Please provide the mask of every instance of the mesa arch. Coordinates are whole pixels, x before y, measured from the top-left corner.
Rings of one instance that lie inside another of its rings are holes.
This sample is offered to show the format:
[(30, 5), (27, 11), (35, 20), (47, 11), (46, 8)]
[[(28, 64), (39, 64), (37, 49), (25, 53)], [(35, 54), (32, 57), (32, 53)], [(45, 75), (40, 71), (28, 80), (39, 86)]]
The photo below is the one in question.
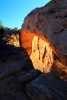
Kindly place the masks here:
[[(48, 46), (49, 45), (50, 50), (48, 51), (52, 51), (48, 53), (49, 57), (50, 55), (51, 61), (49, 61), (48, 61), (47, 65), (49, 62), (50, 67), (51, 67), (53, 63), (54, 57), (53, 55), (56, 55), (57, 59), (61, 60), (60, 61), (60, 63), (62, 63), (66, 68), (67, 64), (67, 41), (66, 43), (67, 39), (67, 22), (66, 24), (67, 18), (67, 1), (65, 0), (51, 0), (47, 5), (40, 8), (37, 8), (32, 11), (26, 16), (23, 24), (22, 27), (20, 35), (20, 40), (21, 46), (25, 48), (29, 55), (30, 57), (32, 53), (32, 40), (34, 39), (34, 35), (35, 36), (39, 37), (37, 38), (40, 39), (44, 40), (45, 44), (46, 42)], [(43, 41), (42, 43), (44, 44)], [(50, 62), (52, 62), (51, 63), (50, 65)], [(36, 42), (35, 44), (37, 44)], [(35, 55), (36, 57), (36, 54)]]
[(21, 47), (24, 47), (31, 59), (35, 69), (38, 69), (43, 72), (44, 71), (48, 72), (49, 71), (51, 70), (51, 67), (53, 63), (53, 52), (47, 39), (42, 37), (41, 35), (41, 37), (29, 31), (30, 32), (23, 30), (21, 30), (20, 37), (20, 41)]

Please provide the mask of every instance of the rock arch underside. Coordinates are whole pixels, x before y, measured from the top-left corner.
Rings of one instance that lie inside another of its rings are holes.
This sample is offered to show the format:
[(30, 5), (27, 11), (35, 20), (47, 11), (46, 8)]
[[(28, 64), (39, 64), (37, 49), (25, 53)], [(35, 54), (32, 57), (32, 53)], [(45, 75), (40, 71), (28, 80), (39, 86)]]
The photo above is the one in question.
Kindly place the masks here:
[[(56, 70), (62, 75), (66, 75), (67, 63), (67, 1), (65, 0), (51, 0), (47, 5), (40, 8), (37, 8), (30, 12), (25, 19), (23, 24), (22, 27), (20, 35), (20, 42), (21, 46), (25, 48), (29, 55), (33, 63), (34, 67), (35, 68), (45, 72), (49, 72), (51, 69), (55, 69)], [(63, 68), (63, 72), (61, 71)]]

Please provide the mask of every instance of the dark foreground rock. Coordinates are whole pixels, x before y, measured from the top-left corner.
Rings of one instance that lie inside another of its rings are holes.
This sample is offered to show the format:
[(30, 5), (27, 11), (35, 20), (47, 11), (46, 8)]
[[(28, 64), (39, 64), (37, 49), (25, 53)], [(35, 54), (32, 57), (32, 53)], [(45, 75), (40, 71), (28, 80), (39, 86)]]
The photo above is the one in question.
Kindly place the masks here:
[(66, 82), (58, 77), (57, 73), (54, 71), (52, 71), (52, 72), (44, 74), (43, 74), (31, 82), (26, 85), (26, 90), (27, 94), (30, 98), (32, 100), (67, 100), (67, 82)]
[(7, 92), (0, 92), (0, 100), (14, 100), (12, 96), (9, 92), (5, 93)]
[[(33, 69), (33, 65), (25, 49), (20, 47), (10, 46), (12, 45), (8, 44), (5, 42), (2, 40), (2, 37), (0, 37), (1, 39), (3, 44), (3, 42), (4, 42), (4, 46), (1, 45), (1, 47), (0, 51), (3, 51), (1, 52), (0, 53), (0, 100), (29, 100), (29, 98), (26, 93), (26, 84), (34, 79), (40, 75), (41, 75), (41, 72), (37, 70)], [(5, 48), (7, 48), (6, 50), (5, 52)]]

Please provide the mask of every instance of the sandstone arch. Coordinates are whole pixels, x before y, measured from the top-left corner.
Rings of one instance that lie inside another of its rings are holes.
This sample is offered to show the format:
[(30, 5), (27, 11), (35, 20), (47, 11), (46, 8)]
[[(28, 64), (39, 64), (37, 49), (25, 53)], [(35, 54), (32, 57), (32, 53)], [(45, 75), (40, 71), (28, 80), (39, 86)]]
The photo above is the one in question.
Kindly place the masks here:
[[(66, 68), (67, 64), (67, 41), (66, 43), (67, 39), (67, 22), (66, 24), (67, 18), (67, 1), (65, 0), (51, 0), (47, 5), (40, 8), (37, 8), (30, 12), (25, 19), (23, 24), (22, 27), (20, 36), (21, 40), (21, 46), (23, 46), (27, 51), (29, 55), (31, 55), (32, 49), (32, 40), (34, 36), (36, 36), (41, 39), (48, 43), (50, 48), (51, 48), (53, 53), (51, 54), (54, 55), (52, 54), (56, 54), (57, 58), (61, 61), (59, 62), (62, 63)], [(26, 42), (22, 43), (24, 42), (22, 41), (27, 41), (27, 44), (24, 43)]]

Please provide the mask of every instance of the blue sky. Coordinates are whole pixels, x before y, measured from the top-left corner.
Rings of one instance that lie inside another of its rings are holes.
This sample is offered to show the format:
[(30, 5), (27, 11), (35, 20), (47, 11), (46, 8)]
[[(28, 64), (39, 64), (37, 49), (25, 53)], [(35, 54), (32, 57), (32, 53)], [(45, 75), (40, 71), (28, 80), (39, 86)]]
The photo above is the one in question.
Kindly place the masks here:
[(24, 19), (30, 11), (31, 11), (37, 7), (39, 7), (43, 6), (51, 0), (0, 0), (0, 20), (2, 21), (3, 25), (3, 26), (11, 28), (15, 28), (16, 27), (20, 29)]

